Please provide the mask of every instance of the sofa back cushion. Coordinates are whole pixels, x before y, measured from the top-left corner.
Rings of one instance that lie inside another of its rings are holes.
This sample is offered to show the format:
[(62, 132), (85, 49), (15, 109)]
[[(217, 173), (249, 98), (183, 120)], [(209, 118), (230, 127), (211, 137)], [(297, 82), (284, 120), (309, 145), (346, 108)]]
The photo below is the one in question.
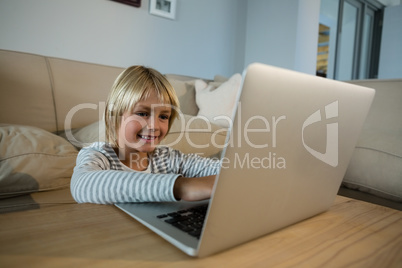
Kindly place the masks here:
[(62, 59), (52, 58), (31, 54), (4, 50), (0, 50), (0, 93), (2, 97), (0, 101), (0, 123), (18, 124), (38, 127), (51, 132), (64, 130), (66, 124), (72, 128), (79, 128), (101, 119), (103, 115), (102, 108), (112, 85), (117, 76), (122, 72), (125, 68), (107, 66)]
[[(51, 132), (61, 132), (65, 129), (76, 128), (81, 128), (102, 119), (104, 105), (112, 85), (115, 80), (124, 68), (75, 61), (6, 50), (0, 50), (0, 93), (2, 97), (0, 101), (0, 123), (25, 125), (38, 127)], [(195, 100), (195, 90), (194, 81), (200, 78), (179, 75), (170, 74), (166, 76), (177, 92), (183, 114), (195, 115), (199, 112)]]
[(56, 125), (55, 109), (52, 94), (52, 90), (51, 81), (48, 74), (49, 65), (45, 57), (24, 53), (0, 50), (0, 119), (0, 123), (8, 123), (24, 125), (35, 126), (52, 132), (57, 130)]
[(359, 139), (347, 171), (343, 181), (344, 186), (396, 201), (402, 202), (402, 122), (401, 118), (402, 112), (402, 79), (395, 79), (391, 80), (370, 80), (352, 81), (351, 83), (376, 89), (376, 94)]
[[(193, 116), (198, 115), (199, 109), (196, 103), (195, 81), (201, 78), (172, 74), (165, 74), (166, 77), (170, 83), (174, 88), (180, 103), (180, 109), (183, 114), (191, 115)], [(209, 80), (203, 80), (206, 81), (211, 81)]]
[(55, 103), (57, 114), (57, 124), (58, 130), (83, 127), (91, 123), (98, 121), (102, 119), (106, 99), (114, 82), (117, 77), (125, 68), (107, 66), (81, 62), (54, 58), (49, 58), (50, 69), (53, 80), (53, 86)]

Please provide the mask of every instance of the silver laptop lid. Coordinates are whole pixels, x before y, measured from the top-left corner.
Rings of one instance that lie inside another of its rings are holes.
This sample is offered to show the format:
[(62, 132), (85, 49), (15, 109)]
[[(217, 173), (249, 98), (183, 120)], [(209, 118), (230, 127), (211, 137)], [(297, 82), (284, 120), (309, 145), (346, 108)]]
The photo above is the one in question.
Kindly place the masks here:
[(256, 63), (251, 65), (244, 71), (242, 90), (239, 94), (239, 103), (233, 122), (232, 130), (224, 156), (222, 169), (217, 181), (201, 239), (198, 255), (205, 256), (258, 237), (322, 212), (329, 208), (334, 200), (351, 157), (358, 137), (374, 95), (375, 90)]

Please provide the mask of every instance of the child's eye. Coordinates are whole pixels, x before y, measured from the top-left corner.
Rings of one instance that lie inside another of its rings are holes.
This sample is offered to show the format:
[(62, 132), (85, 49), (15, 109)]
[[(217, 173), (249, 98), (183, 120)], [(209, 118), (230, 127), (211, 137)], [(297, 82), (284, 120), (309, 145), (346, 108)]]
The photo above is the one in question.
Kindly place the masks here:
[(160, 118), (163, 120), (167, 120), (171, 117), (168, 115), (160, 115)]
[(148, 116), (148, 113), (144, 112), (138, 112), (135, 114), (141, 117), (145, 117)]

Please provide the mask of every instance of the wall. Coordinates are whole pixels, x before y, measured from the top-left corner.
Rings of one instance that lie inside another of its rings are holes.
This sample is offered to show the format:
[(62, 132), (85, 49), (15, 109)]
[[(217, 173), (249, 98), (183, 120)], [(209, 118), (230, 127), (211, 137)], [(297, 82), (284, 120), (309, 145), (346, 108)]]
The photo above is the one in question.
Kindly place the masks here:
[(236, 72), (241, 72), (244, 64), (244, 39), (246, 2), (242, 0), (178, 0), (177, 17), (175, 21), (148, 14), (148, 0), (142, 0), (141, 9), (107, 0), (0, 0), (0, 48), (103, 64), (125, 67), (135, 64), (142, 64), (153, 67), (164, 73), (174, 73), (212, 78), (216, 74), (228, 76)]
[(136, 8), (107, 0), (0, 0), (0, 48), (97, 63), (125, 67), (135, 64), (142, 64), (154, 67), (164, 73), (176, 73), (211, 78), (216, 74), (229, 76), (236, 72), (241, 72), (246, 64), (256, 61), (314, 74), (318, 19), (314, 14), (318, 16), (319, 0), (251, 0), (178, 0), (177, 20), (170, 20), (150, 15), (148, 11), (148, 0), (142, 0), (142, 8)]
[(402, 78), (402, 5), (398, 5), (396, 6), (390, 6), (385, 9), (383, 25), (382, 38), (380, 56), (379, 69), (379, 73), (378, 78), (386, 79), (397, 78)]
[(275, 0), (254, 0), (248, 1), (246, 39), (245, 65), (256, 61), (285, 68), (312, 74), (316, 73), (316, 62), (317, 50), (320, 4), (320, 0), (283, 0), (279, 1)]
[[(142, 64), (154, 67), (164, 73), (176, 73), (211, 78), (216, 74), (229, 76), (236, 72), (241, 72), (246, 64), (256, 61), (304, 72), (314, 74), (317, 44), (320, 0), (178, 0), (177, 16), (176, 21), (150, 15), (148, 11), (148, 0), (142, 0), (142, 8), (137, 8), (107, 0), (0, 0), (0, 48), (124, 67), (135, 64)], [(399, 10), (395, 16), (390, 10), (397, 7), (388, 7), (385, 14), (384, 33), (380, 62), (380, 77), (394, 76), (401, 77), (400, 58), (401, 49), (389, 48), (395, 46), (401, 47), (401, 26), (401, 22), (392, 22), (388, 31), (388, 15), (394, 21), (402, 17)]]

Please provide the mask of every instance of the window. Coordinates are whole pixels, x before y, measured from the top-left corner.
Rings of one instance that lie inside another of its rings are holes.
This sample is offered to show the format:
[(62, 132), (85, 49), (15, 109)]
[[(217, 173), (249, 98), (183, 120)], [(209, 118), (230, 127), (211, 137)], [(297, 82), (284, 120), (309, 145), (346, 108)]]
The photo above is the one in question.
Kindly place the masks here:
[(381, 24), (383, 13), (383, 6), (375, 0), (321, 0), (320, 21), (320, 37), (318, 46), (317, 65), (317, 75), (319, 75), (338, 80), (345, 80), (375, 78), (377, 77), (381, 34)]

